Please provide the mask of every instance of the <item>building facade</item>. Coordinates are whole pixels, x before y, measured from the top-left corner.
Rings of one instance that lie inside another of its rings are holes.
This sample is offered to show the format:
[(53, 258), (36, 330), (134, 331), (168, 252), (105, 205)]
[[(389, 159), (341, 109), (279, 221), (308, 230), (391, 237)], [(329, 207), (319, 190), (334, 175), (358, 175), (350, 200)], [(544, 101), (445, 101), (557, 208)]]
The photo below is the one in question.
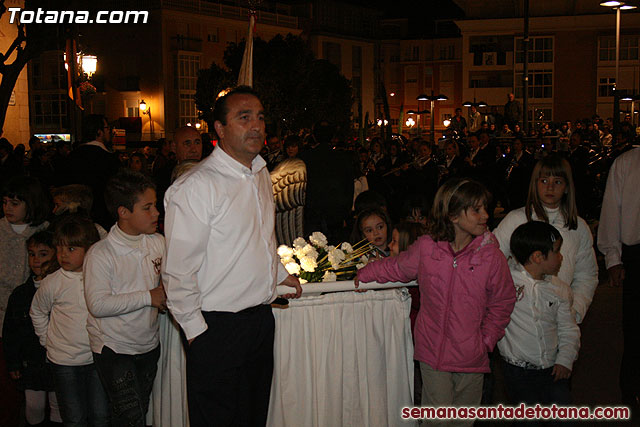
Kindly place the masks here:
[[(550, 2), (546, 0), (532, 4), (529, 25), (530, 40), (528, 56), (528, 121), (533, 124), (590, 118), (596, 114), (606, 118), (613, 116), (613, 88), (615, 81), (615, 13), (595, 3), (577, 2)], [(501, 9), (506, 16), (522, 16), (523, 11), (514, 6), (514, 2), (498, 1), (492, 8), (492, 14), (476, 0), (456, 1), (467, 13), (468, 19), (455, 21), (462, 33), (462, 82), (464, 97), (483, 99), (491, 106), (502, 108), (510, 91), (523, 101), (523, 65), (524, 61), (523, 42), (523, 18), (499, 18)], [(638, 94), (640, 90), (640, 63), (638, 55), (638, 43), (640, 32), (640, 14), (633, 11), (622, 11), (618, 92), (622, 94)], [(631, 103), (621, 102), (622, 113), (631, 108)]]
[[(118, 128), (126, 129), (128, 141), (152, 141), (162, 137), (171, 137), (175, 129), (188, 124), (199, 127), (200, 131), (207, 131), (206, 122), (199, 120), (195, 102), (196, 84), (199, 70), (209, 68), (213, 61), (222, 66), (227, 43), (240, 41), (247, 37), (249, 10), (239, 6), (190, 0), (146, 0), (127, 3), (126, 9), (149, 9), (148, 23), (105, 25), (93, 25), (82, 28), (79, 44), (83, 50), (99, 57), (97, 71), (90, 81), (97, 88), (97, 93), (83, 99), (84, 114), (94, 113), (106, 115)], [(32, 133), (59, 132), (68, 128), (66, 99), (67, 88), (62, 51), (49, 51), (30, 63), (30, 82), (32, 87), (30, 101)], [(291, 15), (288, 7), (279, 7), (273, 12), (259, 11), (254, 36), (268, 41), (277, 34), (300, 34), (298, 18)], [(138, 107), (143, 99), (147, 107), (144, 113)], [(44, 120), (42, 111), (51, 111), (50, 117)], [(114, 2), (112, 9), (120, 3)]]

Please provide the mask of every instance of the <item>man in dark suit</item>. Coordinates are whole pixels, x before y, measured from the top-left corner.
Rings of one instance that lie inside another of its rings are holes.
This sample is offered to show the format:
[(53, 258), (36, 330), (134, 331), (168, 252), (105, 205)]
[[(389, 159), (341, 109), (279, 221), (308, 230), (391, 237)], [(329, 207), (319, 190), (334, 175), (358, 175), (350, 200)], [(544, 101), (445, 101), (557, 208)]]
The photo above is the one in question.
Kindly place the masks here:
[(345, 225), (350, 213), (353, 201), (354, 183), (354, 174), (352, 161), (348, 152), (332, 149), (330, 142), (336, 130), (326, 120), (315, 124), (313, 131), (314, 145), (299, 156), (307, 166), (307, 191), (304, 212), (305, 236), (317, 230), (324, 233), (330, 242), (338, 242), (346, 237)]
[(576, 193), (576, 201), (579, 215), (585, 217), (588, 207), (592, 205), (591, 201), (592, 197), (591, 191), (593, 187), (591, 177), (589, 173), (589, 150), (582, 144), (583, 136), (580, 132), (576, 132), (571, 135), (569, 143), (569, 162), (571, 166)]
[(69, 167), (66, 180), (68, 184), (74, 183), (87, 185), (92, 189), (94, 201), (91, 214), (92, 219), (108, 230), (116, 220), (108, 214), (104, 199), (104, 190), (107, 180), (119, 169), (120, 165), (116, 156), (111, 150), (112, 144), (112, 132), (105, 116), (96, 114), (92, 114), (85, 117), (82, 124), (83, 143), (69, 155)]
[(414, 168), (411, 170), (409, 186), (409, 194), (418, 194), (422, 195), (428, 204), (427, 206), (431, 206), (436, 192), (438, 188), (439, 172), (438, 167), (432, 157), (432, 146), (426, 141), (420, 141), (418, 152), (419, 156), (414, 163)]
[(535, 162), (533, 157), (529, 152), (525, 150), (521, 138), (515, 138), (513, 142), (513, 148), (510, 155), (510, 161), (507, 172), (508, 195), (511, 209), (515, 209), (524, 206), (526, 202), (531, 175)]

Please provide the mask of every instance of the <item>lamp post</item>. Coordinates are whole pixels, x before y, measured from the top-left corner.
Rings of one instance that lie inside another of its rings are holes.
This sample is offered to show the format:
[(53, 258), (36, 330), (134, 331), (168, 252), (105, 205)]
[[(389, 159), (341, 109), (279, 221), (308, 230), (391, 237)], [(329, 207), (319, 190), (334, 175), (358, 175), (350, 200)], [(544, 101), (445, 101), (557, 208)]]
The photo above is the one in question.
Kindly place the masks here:
[(434, 95), (433, 89), (430, 95), (422, 94), (415, 98), (419, 101), (430, 101), (431, 114), (430, 127), (430, 131), (431, 143), (435, 142), (435, 101), (441, 101), (448, 100), (448, 97), (442, 94)]
[(621, 10), (626, 10), (635, 9), (637, 6), (627, 5), (621, 1), (612, 0), (610, 1), (605, 1), (600, 3), (601, 6), (616, 9), (616, 48), (615, 71), (615, 79), (613, 87), (614, 103), (613, 109), (614, 111), (614, 130), (613, 139), (616, 140), (619, 128), (619, 103), (620, 99), (618, 95), (619, 69), (619, 62), (620, 32)]
[(421, 138), (420, 116), (420, 115), (429, 113), (431, 111), (427, 110), (408, 110), (406, 115), (416, 115), (417, 117), (416, 116), (417, 129), (418, 137)]
[(154, 135), (153, 122), (151, 114), (151, 110), (150, 106), (147, 105), (144, 100), (141, 100), (140, 105), (139, 103), (139, 108), (142, 113), (147, 115), (149, 116), (150, 132), (150, 140), (154, 140)]

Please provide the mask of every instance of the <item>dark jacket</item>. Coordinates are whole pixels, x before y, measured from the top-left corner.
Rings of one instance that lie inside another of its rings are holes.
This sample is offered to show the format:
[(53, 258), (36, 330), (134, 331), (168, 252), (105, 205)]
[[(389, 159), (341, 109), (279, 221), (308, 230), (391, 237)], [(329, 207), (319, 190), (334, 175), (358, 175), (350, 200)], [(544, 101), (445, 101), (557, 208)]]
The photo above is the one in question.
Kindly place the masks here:
[(321, 143), (316, 147), (304, 152), (300, 156), (307, 168), (307, 190), (304, 214), (305, 218), (305, 232), (314, 231), (330, 232), (325, 227), (341, 227), (343, 222), (349, 217), (353, 201), (354, 183), (354, 174), (352, 160), (348, 152), (333, 150), (325, 143)]
[(505, 110), (504, 115), (504, 119), (506, 123), (508, 123), (511, 129), (515, 123), (521, 122), (522, 118), (522, 109), (521, 104), (516, 100), (512, 101), (508, 101), (505, 105), (504, 110)]
[(3, 326), (2, 337), (3, 349), (8, 371), (20, 371), (21, 377), (18, 383), (18, 387), (23, 390), (53, 390), (49, 368), (46, 362), (46, 349), (40, 345), (38, 337), (35, 333), (29, 312), (36, 289), (31, 276), (25, 283), (17, 287), (12, 293), (9, 298)]
[(69, 169), (66, 181), (67, 184), (83, 184), (89, 186), (92, 190), (94, 199), (91, 214), (94, 221), (98, 223), (108, 231), (116, 220), (108, 214), (104, 198), (104, 192), (108, 179), (116, 173), (120, 166), (120, 164), (115, 154), (106, 151), (99, 146), (83, 144), (73, 151), (69, 156)]

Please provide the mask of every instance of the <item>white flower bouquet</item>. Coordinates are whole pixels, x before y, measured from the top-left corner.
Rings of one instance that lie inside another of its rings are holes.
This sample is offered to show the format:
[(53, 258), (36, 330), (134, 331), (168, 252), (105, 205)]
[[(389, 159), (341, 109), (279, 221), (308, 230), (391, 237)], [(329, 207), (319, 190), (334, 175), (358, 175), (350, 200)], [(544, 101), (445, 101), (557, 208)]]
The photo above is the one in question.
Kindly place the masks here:
[(319, 232), (313, 232), (308, 241), (301, 237), (296, 238), (293, 243), (293, 247), (282, 245), (278, 248), (277, 252), (282, 262), (289, 274), (299, 277), (301, 283), (312, 282), (332, 282), (340, 280), (349, 280), (355, 277), (358, 269), (364, 267), (368, 260), (367, 256), (374, 248), (364, 239), (353, 246), (345, 242), (336, 247), (329, 245), (326, 236)]

